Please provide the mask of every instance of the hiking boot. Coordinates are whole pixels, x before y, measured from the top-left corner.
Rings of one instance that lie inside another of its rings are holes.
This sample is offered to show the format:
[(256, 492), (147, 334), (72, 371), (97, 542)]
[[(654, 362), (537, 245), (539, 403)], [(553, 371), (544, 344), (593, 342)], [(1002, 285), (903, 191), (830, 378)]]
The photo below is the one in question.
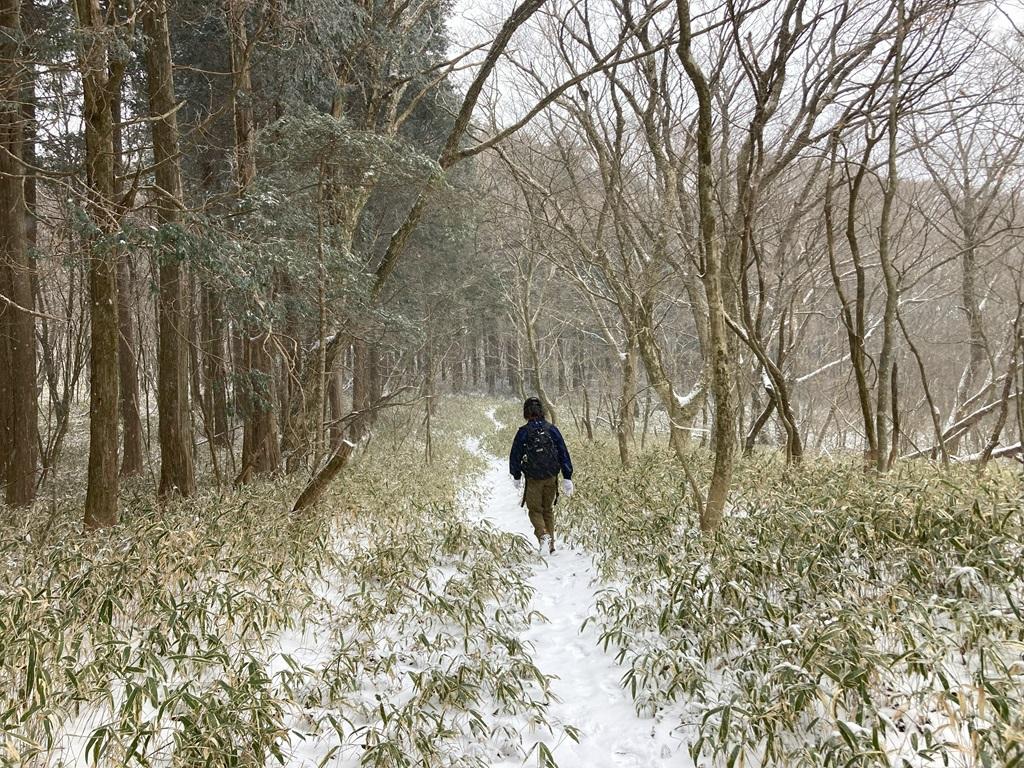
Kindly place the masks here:
[(549, 549), (549, 553), (552, 554), (555, 552), (555, 545), (553, 537), (548, 537), (550, 538)]
[(548, 534), (541, 537), (539, 545), (539, 551), (541, 555), (545, 554), (546, 550), (547, 551), (553, 552), (553, 543), (551, 538)]

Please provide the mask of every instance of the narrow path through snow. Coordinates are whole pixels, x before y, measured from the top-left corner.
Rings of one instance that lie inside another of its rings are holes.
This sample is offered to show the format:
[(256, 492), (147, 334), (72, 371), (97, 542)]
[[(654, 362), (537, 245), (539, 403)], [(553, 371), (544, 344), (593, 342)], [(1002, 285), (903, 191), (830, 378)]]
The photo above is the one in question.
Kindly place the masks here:
[[(571, 501), (560, 500), (556, 512), (556, 554), (539, 558), (530, 582), (536, 591), (531, 607), (546, 616), (550, 623), (535, 623), (521, 638), (534, 646), (534, 662), (543, 673), (555, 676), (551, 688), (560, 701), (551, 707), (552, 720), (576, 727), (580, 733), (579, 744), (565, 737), (555, 744), (548, 743), (560, 768), (637, 768), (653, 766), (683, 767), (693, 765), (678, 739), (671, 736), (672, 724), (640, 719), (636, 714), (629, 693), (619, 685), (624, 670), (598, 645), (598, 632), (591, 623), (582, 633), (580, 629), (594, 605), (594, 592), (601, 587), (589, 554), (563, 545), (557, 534), (557, 516), (571, 514)], [(480, 482), (484, 503), (482, 516), (499, 529), (522, 535), (535, 542), (531, 525), (503, 460), (488, 456), (490, 467)]]

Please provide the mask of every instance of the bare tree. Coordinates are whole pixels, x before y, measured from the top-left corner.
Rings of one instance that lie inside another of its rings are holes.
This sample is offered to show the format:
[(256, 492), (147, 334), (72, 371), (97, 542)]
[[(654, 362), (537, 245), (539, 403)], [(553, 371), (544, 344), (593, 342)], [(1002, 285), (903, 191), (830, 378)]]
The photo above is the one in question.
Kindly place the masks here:
[(712, 97), (707, 77), (694, 56), (690, 3), (685, 0), (679, 0), (680, 39), (678, 54), (692, 83), (698, 99), (697, 141), (698, 165), (697, 189), (704, 285), (708, 304), (712, 391), (715, 403), (715, 418), (713, 436), (715, 464), (705, 507), (701, 516), (701, 530), (711, 533), (720, 526), (732, 475), (736, 441), (733, 370), (729, 346), (723, 278), (723, 268), (717, 233), (717, 217), (713, 202), (713, 172)]
[(1007, 90), (1019, 86), (1021, 73), (1002, 57), (987, 53), (967, 69), (962, 82), (943, 84), (941, 108), (914, 121), (910, 126), (917, 154), (950, 216), (937, 219), (934, 224), (939, 234), (953, 247), (960, 272), (960, 307), (967, 332), (968, 353), (945, 424), (947, 428), (966, 415), (966, 404), (983, 390), (991, 391), (998, 377), (995, 356), (989, 342), (982, 302), (987, 263), (1015, 246), (1013, 234), (1013, 211), (1019, 203), (1018, 166), (1024, 146), (1024, 135), (1019, 130), (1019, 112), (1003, 97)]

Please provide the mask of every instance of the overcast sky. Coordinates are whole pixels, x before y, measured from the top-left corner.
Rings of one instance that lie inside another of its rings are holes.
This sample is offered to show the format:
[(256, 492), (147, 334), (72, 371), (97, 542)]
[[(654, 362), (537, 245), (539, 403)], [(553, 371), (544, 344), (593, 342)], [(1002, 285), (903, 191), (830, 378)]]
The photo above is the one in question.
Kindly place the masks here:
[[(454, 13), (450, 23), (454, 39), (461, 47), (467, 44), (477, 43), (488, 39), (488, 32), (493, 31), (516, 5), (519, 0), (456, 0)], [(1003, 13), (996, 15), (996, 22), (1002, 27), (1008, 28), (1014, 23), (1020, 31), (1024, 32), (1024, 0), (998, 0), (994, 3)]]
[[(521, 0), (455, 0), (455, 9), (449, 23), (452, 39), (452, 55), (471, 47), (487, 43)], [(521, 114), (524, 102), (532, 103), (530, 96), (521, 93), (522, 74), (513, 68), (499, 66), (482, 98), (481, 110), (494, 109), (501, 115), (502, 121), (513, 114)], [(1015, 29), (1024, 36), (1024, 0), (995, 0), (993, 6), (998, 10), (990, 15), (995, 26), (1008, 32)], [(510, 46), (510, 52), (530, 38), (521, 30)], [(464, 70), (456, 77), (465, 82), (472, 78), (474, 70)], [(549, 7), (556, 7), (556, 3), (550, 2)], [(482, 53), (475, 57), (477, 61), (482, 57)]]

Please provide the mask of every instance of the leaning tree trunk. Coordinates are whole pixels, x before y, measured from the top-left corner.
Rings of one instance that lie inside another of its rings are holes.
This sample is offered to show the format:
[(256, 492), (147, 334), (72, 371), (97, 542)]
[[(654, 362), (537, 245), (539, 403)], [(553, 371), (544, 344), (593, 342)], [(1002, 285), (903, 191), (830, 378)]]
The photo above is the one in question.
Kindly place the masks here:
[(6, 444), (0, 459), (6, 466), (6, 502), (12, 506), (29, 505), (35, 497), (36, 469), (38, 461), (37, 438), (36, 359), (35, 320), (32, 314), (32, 265), (27, 246), (26, 206), (24, 186), (25, 168), (23, 163), (24, 125), (21, 106), (25, 77), (20, 54), (20, 3), (14, 0), (0, 6), (0, 85), (3, 89), (0, 106), (0, 269), (6, 273), (0, 283), (10, 301), (0, 307), (0, 345), (7, 345), (1, 362), (9, 367), (5, 373), (7, 385), (0, 388), (0, 396), (8, 399), (0, 413), (6, 416), (6, 430), (0, 431), (0, 436)]
[[(546, 0), (523, 0), (515, 8), (497, 34), (476, 77), (470, 84), (438, 161), (441, 171), (447, 171), (465, 157), (460, 151), (460, 147), (472, 121), (472, 116), (482, 92), (513, 34), (537, 12)], [(431, 178), (420, 191), (415, 202), (400, 226), (392, 235), (375, 273), (374, 284), (370, 295), (374, 307), (381, 301), (383, 291), (407, 246), (409, 239), (427, 210), (428, 204), (441, 181), (440, 175)], [(349, 444), (344, 442), (341, 447), (315, 476), (296, 504), (296, 509), (314, 505), (348, 460)], [(354, 382), (359, 373), (353, 370)]]
[[(90, 437), (85, 522), (87, 528), (113, 526), (118, 521), (118, 340), (116, 256), (105, 242), (93, 241), (89, 256), (90, 343)], [(114, 124), (111, 106), (121, 86), (121, 73), (109, 70), (107, 44), (110, 32), (98, 0), (75, 0), (75, 10), (81, 32), (79, 58), (84, 100), (83, 118), (90, 215), (99, 231), (108, 234), (114, 232), (118, 224), (114, 198), (115, 186)]]
[(293, 514), (305, 512), (317, 503), (337, 476), (347, 464), (355, 447), (354, 443), (347, 441), (342, 442), (323, 468), (314, 476), (304, 489), (294, 504), (292, 510)]
[[(754, 419), (746, 435), (743, 448), (744, 455), (751, 455), (761, 432), (768, 422), (776, 407), (776, 398), (773, 390), (765, 387), (767, 398), (765, 405)], [(758, 408), (758, 402), (755, 391), (751, 398), (751, 404), (752, 410)]]
[[(1000, 397), (996, 420), (981, 455), (979, 466), (984, 467), (990, 461), (999, 442), (1008, 418), (1011, 396), (1017, 377), (1017, 371), (1020, 361), (1019, 352), (1024, 346), (1024, 303), (1018, 307), (1016, 318), (1013, 325), (1008, 368)], [(1017, 450), (1024, 450), (1024, 445), (1020, 445)]]
[[(733, 321), (729, 321), (729, 325), (757, 358), (767, 379), (764, 385), (770, 401), (750, 429), (743, 451), (748, 454), (752, 451), (755, 438), (773, 411), (777, 411), (781, 423), (786, 434), (786, 459), (788, 463), (799, 463), (803, 457), (803, 446), (792, 405), (792, 399), (784, 372), (781, 367), (783, 330), (779, 328), (779, 347), (777, 352), (778, 360), (772, 359), (760, 340), (756, 337), (751, 323), (745, 328), (740, 326)], [(783, 312), (783, 324), (785, 316)]]

